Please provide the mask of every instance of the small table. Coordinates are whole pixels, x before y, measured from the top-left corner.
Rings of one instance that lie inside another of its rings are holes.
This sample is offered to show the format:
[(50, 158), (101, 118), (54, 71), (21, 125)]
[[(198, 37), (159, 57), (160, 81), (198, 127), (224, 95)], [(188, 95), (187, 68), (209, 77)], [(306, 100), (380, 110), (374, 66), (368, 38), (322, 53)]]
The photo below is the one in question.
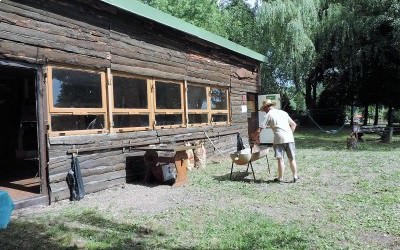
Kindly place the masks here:
[(151, 169), (157, 162), (157, 158), (158, 156), (157, 151), (171, 152), (175, 154), (173, 158), (177, 173), (176, 179), (172, 187), (177, 187), (184, 186), (187, 182), (187, 176), (188, 156), (186, 150), (194, 149), (200, 147), (200, 145), (192, 146), (177, 145), (165, 144), (158, 144), (156, 145), (152, 145), (141, 147), (134, 147), (133, 150), (141, 150), (145, 151), (145, 162), (147, 167), (145, 181), (147, 181), (148, 176)]

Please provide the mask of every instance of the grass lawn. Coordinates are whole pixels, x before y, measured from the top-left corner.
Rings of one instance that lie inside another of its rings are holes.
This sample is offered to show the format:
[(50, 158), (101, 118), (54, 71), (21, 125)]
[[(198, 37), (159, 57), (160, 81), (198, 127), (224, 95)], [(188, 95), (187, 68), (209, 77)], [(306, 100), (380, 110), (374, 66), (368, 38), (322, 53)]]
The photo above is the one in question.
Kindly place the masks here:
[(138, 200), (132, 207), (127, 200), (123, 209), (117, 204), (86, 205), (83, 201), (74, 203), (66, 202), (62, 205), (32, 213), (14, 216), (7, 230), (0, 231), (0, 249), (185, 249), (400, 249), (400, 136), (395, 136), (391, 144), (381, 143), (375, 135), (364, 135), (365, 142), (360, 143), (358, 150), (350, 151), (346, 149), (346, 141), (349, 131), (333, 135), (311, 130), (301, 131), (295, 133), (300, 181), (294, 184), (289, 182), (291, 178), (289, 168), (286, 169), (285, 183), (272, 183), (276, 170), (276, 162), (270, 153), (271, 174), (268, 173), (265, 158), (254, 163), (257, 181), (252, 183), (252, 176), (242, 174), (246, 167), (236, 167), (233, 180), (229, 180), (230, 160), (217, 163), (209, 162), (205, 169), (196, 170), (189, 172), (190, 186), (174, 190), (182, 194), (170, 203), (175, 205), (159, 210), (151, 210), (147, 207), (138, 210)]

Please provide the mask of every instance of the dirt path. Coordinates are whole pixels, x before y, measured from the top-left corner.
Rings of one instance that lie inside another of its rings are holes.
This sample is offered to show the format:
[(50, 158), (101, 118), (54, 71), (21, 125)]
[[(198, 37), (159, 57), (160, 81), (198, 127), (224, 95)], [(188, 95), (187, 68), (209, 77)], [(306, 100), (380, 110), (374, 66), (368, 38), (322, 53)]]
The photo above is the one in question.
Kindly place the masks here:
[(42, 214), (48, 212), (54, 212), (59, 211), (70, 206), (76, 206), (87, 209), (94, 208), (100, 210), (108, 210), (111, 206), (116, 214), (122, 214), (127, 211), (134, 214), (153, 214), (168, 209), (176, 207), (183, 204), (187, 205), (201, 199), (207, 199), (200, 194), (200, 192), (194, 192), (192, 188), (188, 187), (174, 188), (168, 185), (146, 186), (134, 184), (124, 184), (109, 189), (94, 193), (87, 194), (82, 200), (72, 202), (68, 200), (64, 200), (52, 203), (51, 205), (42, 205), (30, 207), (14, 211), (13, 218), (29, 216), (31, 214)]

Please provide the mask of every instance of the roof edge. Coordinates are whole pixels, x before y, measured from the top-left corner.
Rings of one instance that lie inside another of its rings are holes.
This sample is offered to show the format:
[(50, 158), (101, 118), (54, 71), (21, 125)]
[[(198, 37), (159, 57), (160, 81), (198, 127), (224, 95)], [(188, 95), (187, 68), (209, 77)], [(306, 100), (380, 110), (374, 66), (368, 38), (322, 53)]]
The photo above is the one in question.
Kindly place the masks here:
[(261, 62), (265, 62), (266, 60), (265, 56), (259, 53), (248, 48), (233, 42), (227, 39), (205, 30), (189, 23), (183, 20), (161, 11), (143, 3), (136, 0), (100, 0), (103, 2), (113, 6), (154, 21), (159, 23), (181, 31), (201, 39), (217, 45), (245, 56), (256, 60)]

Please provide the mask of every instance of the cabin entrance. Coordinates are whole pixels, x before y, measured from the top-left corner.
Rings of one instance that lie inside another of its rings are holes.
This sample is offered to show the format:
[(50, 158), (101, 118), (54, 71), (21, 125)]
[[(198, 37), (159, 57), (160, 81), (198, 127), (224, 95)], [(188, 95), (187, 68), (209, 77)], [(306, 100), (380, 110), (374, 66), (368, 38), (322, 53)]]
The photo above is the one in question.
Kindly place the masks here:
[(37, 71), (33, 69), (20, 67), (0, 65), (0, 117), (1, 115), (0, 130), (0, 190), (7, 191), (15, 203), (40, 195), (41, 185), (38, 143), (38, 130), (36, 85)]
[(247, 112), (248, 130), (249, 139), (251, 136), (259, 127), (258, 120), (258, 108), (257, 110), (258, 105), (257, 98), (257, 94), (251, 93), (247, 93)]

